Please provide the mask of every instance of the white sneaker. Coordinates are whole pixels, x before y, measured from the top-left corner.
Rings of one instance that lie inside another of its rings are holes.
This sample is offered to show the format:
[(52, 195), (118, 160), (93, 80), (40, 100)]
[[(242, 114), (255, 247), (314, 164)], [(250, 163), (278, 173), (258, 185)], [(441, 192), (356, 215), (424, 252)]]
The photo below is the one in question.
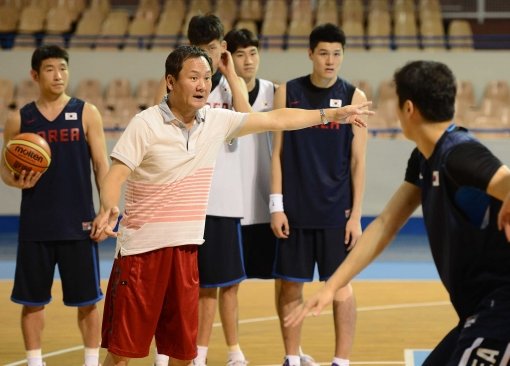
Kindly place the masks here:
[(207, 366), (206, 359), (205, 361), (197, 358), (193, 360), (192, 364), (195, 366)]
[(248, 361), (246, 360), (228, 360), (226, 366), (246, 366), (248, 363)]
[(312, 356), (311, 356), (307, 354), (301, 354), (300, 356), (300, 360), (301, 366), (320, 366), (319, 363), (316, 363)]

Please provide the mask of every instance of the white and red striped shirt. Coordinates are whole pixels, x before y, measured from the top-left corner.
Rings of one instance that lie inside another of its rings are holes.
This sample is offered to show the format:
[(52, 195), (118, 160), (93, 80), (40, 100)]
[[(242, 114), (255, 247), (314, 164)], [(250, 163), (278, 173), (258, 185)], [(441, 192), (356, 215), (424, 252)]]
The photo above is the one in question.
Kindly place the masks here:
[(120, 161), (133, 170), (127, 181), (125, 193), (125, 206), (119, 228), (119, 236), (117, 240), (117, 252), (124, 256), (142, 253), (166, 247), (193, 244), (202, 244), (207, 206), (212, 177), (218, 152), (225, 142), (233, 138), (244, 122), (246, 114), (224, 109), (204, 107), (197, 112), (195, 125), (189, 131), (175, 118), (165, 102), (157, 106), (153, 106), (139, 113), (132, 119), (112, 151), (111, 157)]

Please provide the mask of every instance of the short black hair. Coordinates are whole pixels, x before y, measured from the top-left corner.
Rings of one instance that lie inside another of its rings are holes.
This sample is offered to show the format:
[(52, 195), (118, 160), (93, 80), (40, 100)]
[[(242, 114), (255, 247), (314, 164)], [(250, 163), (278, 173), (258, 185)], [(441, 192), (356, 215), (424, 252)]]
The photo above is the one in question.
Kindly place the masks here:
[(453, 119), (455, 110), (456, 84), (455, 76), (448, 66), (440, 62), (432, 61), (412, 61), (394, 73), (394, 79), (399, 106), (402, 107), (406, 100), (410, 100), (419, 110), (424, 119), (433, 122), (441, 122)]
[(168, 75), (172, 75), (176, 79), (177, 79), (185, 61), (191, 58), (197, 58), (204, 57), (207, 61), (212, 71), (212, 61), (208, 54), (197, 46), (189, 45), (180, 45), (168, 55), (165, 64), (165, 80)]
[(227, 43), (227, 50), (232, 53), (236, 52), (239, 48), (254, 47), (259, 48), (259, 41), (257, 37), (249, 30), (245, 28), (240, 29), (234, 29), (229, 31), (225, 36), (225, 40)]
[(200, 45), (207, 44), (214, 40), (218, 40), (222, 41), (224, 36), (224, 29), (223, 25), (220, 20), (216, 15), (212, 14), (205, 15), (196, 15), (192, 17), (189, 23), (187, 34), (190, 44), (195, 45)]
[(338, 26), (331, 23), (325, 23), (315, 27), (310, 34), (309, 39), (309, 46), (310, 50), (314, 51), (314, 50), (320, 42), (336, 43), (340, 43), (343, 49), (346, 42), (346, 38), (344, 32)]
[(56, 45), (45, 45), (40, 47), (36, 48), (32, 55), (31, 66), (32, 70), (39, 72), (42, 62), (47, 59), (51, 58), (64, 59), (68, 64), (69, 58), (68, 52), (64, 49)]

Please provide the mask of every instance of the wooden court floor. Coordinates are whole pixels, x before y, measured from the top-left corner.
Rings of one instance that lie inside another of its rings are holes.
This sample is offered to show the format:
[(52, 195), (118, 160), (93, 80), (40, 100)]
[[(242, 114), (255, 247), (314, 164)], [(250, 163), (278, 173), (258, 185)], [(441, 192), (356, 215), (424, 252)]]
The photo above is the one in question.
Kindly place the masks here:
[[(404, 349), (430, 349), (456, 324), (456, 318), (445, 291), (439, 281), (355, 281), (353, 285), (357, 299), (358, 311), (357, 333), (351, 360), (352, 365), (404, 365)], [(281, 364), (284, 353), (274, 303), (274, 281), (251, 281), (242, 283), (239, 291), (240, 313), (240, 344), (251, 366)], [(45, 359), (47, 366), (82, 366), (83, 351), (77, 326), (75, 309), (63, 306), (61, 299), (60, 282), (56, 281), (53, 293), (53, 302), (47, 306), (46, 326), (43, 342), (43, 354), (52, 354)], [(25, 357), (20, 329), (20, 306), (9, 301), (12, 281), (0, 281), (0, 365), (25, 365), (22, 361)], [(320, 316), (307, 318), (303, 327), (302, 345), (305, 352), (311, 354), (320, 364), (330, 364), (332, 358), (334, 334), (331, 312), (329, 308)], [(208, 366), (225, 365), (227, 351), (218, 319), (213, 330), (208, 357)], [(146, 358), (133, 360), (130, 365), (151, 366), (152, 354)], [(305, 298), (322, 285), (316, 282), (305, 286)], [(101, 283), (106, 289), (106, 280)], [(102, 349), (101, 360), (105, 356)]]

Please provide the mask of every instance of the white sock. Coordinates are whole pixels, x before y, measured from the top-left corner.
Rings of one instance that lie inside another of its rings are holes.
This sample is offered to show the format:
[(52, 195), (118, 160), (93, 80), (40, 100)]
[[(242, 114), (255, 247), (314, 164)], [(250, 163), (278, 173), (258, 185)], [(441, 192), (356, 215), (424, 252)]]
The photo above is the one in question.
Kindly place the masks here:
[(349, 366), (349, 360), (347, 359), (345, 359), (334, 357), (332, 363), (334, 363), (338, 365), (339, 366)]
[(84, 366), (98, 366), (99, 364), (99, 352), (100, 348), (89, 348), (85, 347), (84, 350)]
[(40, 349), (35, 349), (33, 350), (28, 350), (26, 351), (27, 361), (27, 366), (43, 366), (42, 355), (42, 350)]
[(286, 359), (289, 361), (289, 366), (300, 366), (301, 364), (300, 360), (300, 356), (298, 355), (286, 355)]
[(202, 361), (204, 363), (206, 363), (207, 358), (208, 348), (207, 346), (197, 346), (197, 357), (194, 359)]
[(163, 354), (159, 354), (156, 348), (155, 351), (155, 361), (154, 365), (157, 366), (168, 366), (169, 360), (169, 356)]

